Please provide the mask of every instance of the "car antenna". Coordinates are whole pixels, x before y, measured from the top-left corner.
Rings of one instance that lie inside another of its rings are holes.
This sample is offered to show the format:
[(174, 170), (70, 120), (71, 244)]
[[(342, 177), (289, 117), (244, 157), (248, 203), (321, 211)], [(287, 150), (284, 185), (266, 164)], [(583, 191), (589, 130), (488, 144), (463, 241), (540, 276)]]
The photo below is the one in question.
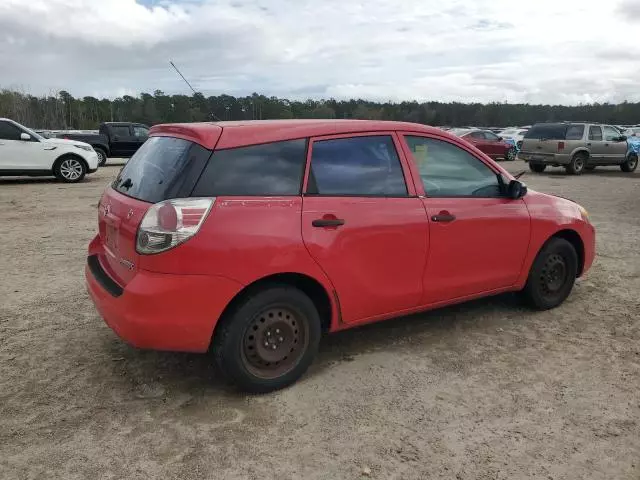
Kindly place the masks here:
[[(170, 64), (176, 71), (194, 93), (194, 95), (197, 93), (190, 83), (188, 81), (172, 61), (170, 59)], [(213, 112), (210, 112), (211, 117), (217, 121), (221, 121), (220, 120)]]
[(522, 176), (526, 174), (526, 170), (524, 170), (520, 172), (515, 175), (514, 178), (517, 179), (521, 178)]

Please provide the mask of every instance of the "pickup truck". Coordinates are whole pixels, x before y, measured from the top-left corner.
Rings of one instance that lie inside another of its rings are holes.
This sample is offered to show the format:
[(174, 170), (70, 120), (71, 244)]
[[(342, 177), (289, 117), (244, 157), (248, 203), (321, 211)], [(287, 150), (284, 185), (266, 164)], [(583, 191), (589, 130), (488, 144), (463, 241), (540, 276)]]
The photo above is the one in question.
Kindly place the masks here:
[(64, 132), (56, 134), (56, 137), (71, 140), (79, 141), (90, 144), (98, 155), (100, 166), (104, 166), (108, 158), (130, 158), (148, 138), (149, 127), (143, 124), (127, 122), (105, 122), (100, 124), (98, 133), (92, 134)]
[(541, 173), (549, 166), (563, 166), (569, 174), (580, 175), (584, 170), (592, 171), (598, 166), (619, 166), (622, 171), (628, 173), (634, 172), (638, 165), (638, 155), (637, 150), (620, 131), (612, 126), (593, 123), (571, 122), (562, 123), (540, 123), (535, 125), (525, 134), (521, 150), (518, 157), (528, 163), (531, 170), (535, 172)]

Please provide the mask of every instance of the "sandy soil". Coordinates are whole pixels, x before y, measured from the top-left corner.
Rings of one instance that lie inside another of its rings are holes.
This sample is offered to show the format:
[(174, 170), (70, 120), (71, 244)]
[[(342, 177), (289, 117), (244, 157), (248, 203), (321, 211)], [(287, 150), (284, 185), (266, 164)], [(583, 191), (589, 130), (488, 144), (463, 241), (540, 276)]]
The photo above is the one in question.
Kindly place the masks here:
[[(336, 479), (340, 478), (549, 479), (640, 479), (640, 172), (630, 175), (611, 168), (572, 178), (560, 170), (524, 177), (530, 187), (571, 197), (588, 208), (598, 229), (598, 257), (592, 270), (561, 308), (540, 314), (524, 309), (509, 295), (341, 333), (324, 339), (319, 357), (307, 376), (289, 390), (264, 396), (244, 396), (220, 382), (207, 356), (138, 351), (125, 345), (101, 322), (85, 292), (83, 278), (86, 245), (95, 232), (98, 196), (119, 168), (105, 167), (79, 185), (68, 186), (48, 180), (0, 179), (0, 479), (163, 478)], [(513, 172), (525, 168), (519, 161), (507, 165)]]

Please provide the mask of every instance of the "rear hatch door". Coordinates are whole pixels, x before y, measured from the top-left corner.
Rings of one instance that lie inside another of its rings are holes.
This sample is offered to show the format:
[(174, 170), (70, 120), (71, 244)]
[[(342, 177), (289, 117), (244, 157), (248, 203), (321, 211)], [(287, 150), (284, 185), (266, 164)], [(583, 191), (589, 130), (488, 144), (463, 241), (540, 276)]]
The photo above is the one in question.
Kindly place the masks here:
[(140, 257), (136, 249), (137, 234), (138, 228), (145, 214), (151, 205), (168, 199), (189, 197), (211, 154), (210, 150), (188, 139), (183, 134), (184, 139), (168, 136), (155, 136), (150, 138), (125, 165), (111, 186), (107, 188), (99, 204), (99, 234), (104, 253), (100, 259), (102, 266), (117, 283), (124, 287), (133, 278), (138, 270)]

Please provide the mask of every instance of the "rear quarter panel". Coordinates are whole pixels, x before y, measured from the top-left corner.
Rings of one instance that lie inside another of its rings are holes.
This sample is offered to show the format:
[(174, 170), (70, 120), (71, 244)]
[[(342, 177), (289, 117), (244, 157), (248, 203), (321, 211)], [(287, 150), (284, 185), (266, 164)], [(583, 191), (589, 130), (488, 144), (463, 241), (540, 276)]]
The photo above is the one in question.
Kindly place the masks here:
[[(302, 240), (301, 223), (302, 197), (218, 197), (213, 208), (198, 234), (177, 248), (155, 255), (141, 256), (140, 265), (142, 269), (155, 272), (221, 276), (235, 281), (244, 286), (271, 275), (282, 273), (298, 273), (314, 278), (323, 286), (334, 304), (334, 288), (326, 275), (309, 254)], [(338, 318), (334, 305), (334, 320)]]

